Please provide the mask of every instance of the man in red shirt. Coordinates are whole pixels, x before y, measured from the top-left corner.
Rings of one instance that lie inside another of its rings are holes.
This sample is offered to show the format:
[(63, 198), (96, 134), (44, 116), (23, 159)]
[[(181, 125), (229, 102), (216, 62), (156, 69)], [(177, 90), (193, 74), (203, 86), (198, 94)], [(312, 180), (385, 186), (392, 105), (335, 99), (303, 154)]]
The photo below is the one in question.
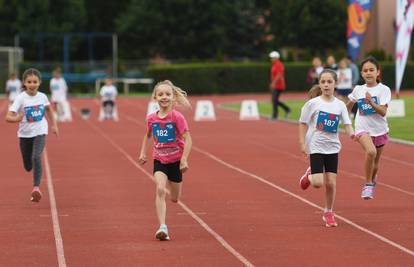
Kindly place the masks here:
[(286, 119), (291, 110), (287, 105), (279, 100), (281, 94), (285, 89), (286, 85), (285, 84), (284, 70), (284, 66), (280, 60), (280, 54), (276, 51), (272, 51), (269, 55), (272, 61), (272, 66), (270, 76), (271, 81), (269, 87), (272, 93), (272, 97), (273, 111), (271, 119), (276, 120), (278, 117), (278, 108), (279, 104), (284, 110)]

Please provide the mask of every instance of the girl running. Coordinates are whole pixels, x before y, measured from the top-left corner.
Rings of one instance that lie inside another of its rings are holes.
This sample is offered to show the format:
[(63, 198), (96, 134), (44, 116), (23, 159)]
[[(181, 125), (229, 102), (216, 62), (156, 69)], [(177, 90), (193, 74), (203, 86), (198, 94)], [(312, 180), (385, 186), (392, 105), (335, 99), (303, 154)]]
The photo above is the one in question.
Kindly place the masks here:
[(333, 208), (336, 191), (336, 182), (338, 162), (338, 154), (341, 148), (341, 144), (338, 135), (338, 126), (340, 119), (345, 126), (346, 133), (352, 138), (354, 138), (354, 133), (345, 104), (334, 96), (334, 90), (338, 79), (335, 70), (326, 69), (321, 72), (319, 79), (319, 84), (314, 86), (309, 92), (309, 96), (313, 98), (306, 102), (301, 111), (299, 130), (299, 142), (302, 153), (310, 158), (310, 166), (300, 180), (300, 185), (303, 190), (307, 189), (311, 185), (318, 189), (324, 185), (326, 189), (325, 196), (325, 209), (322, 217), (327, 227), (333, 227), (337, 226), (334, 215)]
[(388, 134), (389, 129), (386, 117), (387, 107), (391, 100), (391, 92), (389, 87), (381, 83), (380, 78), (381, 73), (379, 64), (374, 57), (369, 57), (362, 61), (360, 66), (361, 70), (361, 75), (365, 82), (365, 85), (358, 85), (354, 88), (352, 93), (348, 95), (349, 101), (347, 104), (348, 110), (351, 110), (356, 103), (358, 107), (358, 112), (355, 119), (355, 128), (357, 139), (365, 153), (365, 166), (364, 164), (366, 182), (362, 190), (361, 197), (366, 200), (372, 199), (374, 195), (374, 191), (377, 179), (377, 174), (379, 167), (379, 161), (384, 149), (384, 145), (388, 142), (389, 138)]
[(160, 226), (155, 235), (158, 240), (170, 240), (166, 223), (166, 203), (165, 199), (167, 188), (169, 191), (171, 202), (178, 202), (181, 194), (182, 184), (182, 174), (189, 169), (187, 160), (192, 146), (192, 141), (186, 120), (182, 114), (175, 110), (175, 105), (180, 104), (186, 107), (190, 107), (186, 92), (176, 86), (171, 82), (167, 80), (158, 83), (154, 88), (152, 98), (158, 102), (160, 110), (147, 116), (147, 132), (144, 136), (138, 163), (143, 164), (147, 162), (146, 152), (152, 135), (154, 139), (153, 150), (154, 167), (153, 171), (156, 184), (156, 196), (155, 203), (156, 211)]
[(33, 180), (34, 186), (31, 195), (31, 202), (39, 202), (42, 196), (41, 192), (39, 188), (42, 174), (42, 169), (41, 156), (45, 145), (45, 141), (48, 130), (48, 123), (44, 116), (46, 111), (48, 116), (53, 122), (52, 131), (58, 136), (58, 130), (57, 123), (54, 116), (54, 112), (46, 95), (38, 91), (41, 81), (41, 76), (38, 70), (31, 68), (23, 72), (23, 92), (17, 96), (10, 108), (6, 116), (6, 122), (19, 122), (18, 133), (20, 144), (20, 148), (23, 160), (25, 170), (29, 172), (33, 170)]

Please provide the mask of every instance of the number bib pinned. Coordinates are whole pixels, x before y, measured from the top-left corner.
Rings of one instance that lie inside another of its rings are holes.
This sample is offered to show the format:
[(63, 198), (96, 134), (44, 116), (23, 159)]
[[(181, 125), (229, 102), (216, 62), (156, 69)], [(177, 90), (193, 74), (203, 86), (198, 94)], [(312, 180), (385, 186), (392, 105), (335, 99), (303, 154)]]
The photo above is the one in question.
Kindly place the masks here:
[(163, 143), (174, 142), (176, 141), (175, 123), (169, 122), (171, 123), (165, 123), (162, 128), (161, 123), (153, 123), (152, 126), (152, 131), (154, 139), (159, 143)]
[(45, 106), (42, 104), (40, 105), (26, 107), (24, 108), (26, 120), (29, 122), (37, 122), (42, 120), (45, 114)]
[[(366, 116), (371, 115), (377, 113), (365, 98), (362, 98), (357, 100), (359, 101), (357, 102), (358, 106), (359, 114), (363, 116)], [(375, 96), (373, 96), (372, 99), (374, 103), (378, 104), (378, 98)]]
[(317, 129), (319, 129), (319, 130), (331, 133), (337, 133), (338, 129), (339, 119), (339, 115), (329, 113), (321, 111), (320, 110), (318, 115), (317, 122)]

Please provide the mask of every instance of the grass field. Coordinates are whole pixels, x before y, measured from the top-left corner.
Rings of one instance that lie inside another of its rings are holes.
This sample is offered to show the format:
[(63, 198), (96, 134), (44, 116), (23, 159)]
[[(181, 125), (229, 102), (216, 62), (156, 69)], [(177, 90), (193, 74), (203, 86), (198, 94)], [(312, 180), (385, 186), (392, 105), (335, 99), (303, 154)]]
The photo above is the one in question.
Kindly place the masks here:
[[(414, 141), (414, 97), (402, 97), (405, 101), (405, 106), (406, 116), (402, 118), (388, 118), (389, 125), (390, 129), (390, 135), (392, 138), (396, 138), (405, 140), (410, 141)], [(291, 107), (292, 111), (288, 118), (294, 120), (299, 120), (300, 112), (301, 108), (305, 102), (305, 100), (288, 100), (284, 102)], [(272, 109), (271, 102), (259, 102), (258, 106), (260, 114), (266, 116), (270, 116)], [(233, 104), (226, 104), (224, 107), (239, 111), (240, 107), (240, 103)], [(283, 111), (280, 111), (280, 116), (283, 117), (284, 115)]]

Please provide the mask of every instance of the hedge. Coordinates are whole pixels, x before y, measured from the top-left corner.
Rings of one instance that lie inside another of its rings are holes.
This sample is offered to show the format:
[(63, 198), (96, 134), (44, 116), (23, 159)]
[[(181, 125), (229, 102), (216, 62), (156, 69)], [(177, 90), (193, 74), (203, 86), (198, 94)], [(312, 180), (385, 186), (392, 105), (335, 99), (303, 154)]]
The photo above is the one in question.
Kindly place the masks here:
[[(150, 66), (146, 72), (146, 76), (151, 77), (156, 81), (168, 79), (184, 89), (190, 94), (223, 94), (253, 92), (268, 92), (270, 63), (197, 63), (195, 64), (182, 64), (160, 65)], [(285, 63), (285, 77), (288, 91), (304, 91), (308, 90), (310, 86), (306, 83), (306, 76), (310, 65), (307, 63)], [(382, 64), (383, 72), (383, 82), (391, 88), (395, 88), (395, 64), (387, 62)], [(401, 88), (414, 88), (414, 63), (409, 63), (406, 68), (403, 82)]]

